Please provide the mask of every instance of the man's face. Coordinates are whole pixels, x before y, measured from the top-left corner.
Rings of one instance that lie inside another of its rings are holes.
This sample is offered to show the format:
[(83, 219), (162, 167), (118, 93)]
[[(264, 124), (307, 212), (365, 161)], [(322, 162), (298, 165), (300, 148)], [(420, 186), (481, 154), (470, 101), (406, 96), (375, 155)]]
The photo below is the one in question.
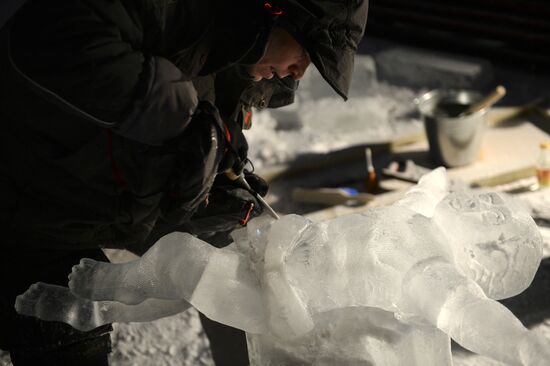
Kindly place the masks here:
[(249, 75), (256, 81), (263, 79), (270, 79), (274, 77), (283, 78), (290, 75), (294, 80), (298, 80), (302, 78), (311, 61), (307, 52), (285, 29), (275, 27), (271, 32), (265, 55), (255, 64), (249, 67)]

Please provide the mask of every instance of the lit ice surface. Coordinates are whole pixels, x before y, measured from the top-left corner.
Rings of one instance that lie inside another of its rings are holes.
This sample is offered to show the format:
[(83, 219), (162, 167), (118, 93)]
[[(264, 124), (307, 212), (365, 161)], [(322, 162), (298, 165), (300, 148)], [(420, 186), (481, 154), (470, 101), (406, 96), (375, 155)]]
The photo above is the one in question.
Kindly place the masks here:
[(514, 365), (549, 365), (550, 361), (549, 347), (530, 332), (504, 307), (494, 300), (519, 294), (530, 284), (541, 259), (542, 242), (535, 224), (523, 208), (495, 193), (448, 192), (444, 169), (439, 169), (424, 177), (401, 201), (393, 205), (320, 223), (313, 223), (298, 215), (290, 215), (274, 222), (261, 217), (233, 234), (236, 243), (225, 249), (217, 249), (187, 234), (176, 233), (165, 236), (138, 261), (116, 265), (85, 260), (72, 271), (69, 289), (41, 284), (18, 297), (16, 307), (21, 313), (46, 319), (64, 321), (80, 329), (90, 329), (104, 322), (149, 320), (185, 309), (187, 301), (214, 320), (247, 330), (252, 365), (335, 365), (451, 365), (449, 337), (471, 351)]

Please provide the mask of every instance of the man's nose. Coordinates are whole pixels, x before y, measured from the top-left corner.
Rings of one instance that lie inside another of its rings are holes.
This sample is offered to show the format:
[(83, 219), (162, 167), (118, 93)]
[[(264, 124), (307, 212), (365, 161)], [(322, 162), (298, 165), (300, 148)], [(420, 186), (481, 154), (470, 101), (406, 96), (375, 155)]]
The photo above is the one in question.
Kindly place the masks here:
[(291, 65), (288, 69), (287, 76), (289, 75), (295, 80), (300, 80), (304, 75), (306, 70), (309, 65), (309, 63), (306, 63), (302, 64), (295, 64)]
[(290, 72), (291, 77), (295, 80), (300, 80), (303, 76), (304, 75), (304, 71), (302, 70), (294, 70)]

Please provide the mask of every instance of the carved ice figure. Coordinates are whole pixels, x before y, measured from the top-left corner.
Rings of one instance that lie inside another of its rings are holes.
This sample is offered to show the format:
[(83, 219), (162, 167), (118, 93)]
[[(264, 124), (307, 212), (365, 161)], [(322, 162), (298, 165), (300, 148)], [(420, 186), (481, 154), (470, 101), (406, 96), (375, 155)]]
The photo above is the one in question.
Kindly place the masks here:
[(281, 365), (352, 366), (417, 366), (443, 366), (452, 364), (451, 358), (449, 337), (434, 326), (422, 321), (403, 321), (396, 319), (395, 314), (378, 308), (362, 307), (351, 307), (332, 310), (314, 316), (315, 326), (313, 330), (302, 336), (287, 340), (280, 339), (269, 335), (247, 334), (248, 346), (251, 366)]
[(510, 311), (494, 300), (516, 295), (529, 286), (542, 257), (542, 240), (534, 222), (523, 208), (506, 198), (491, 192), (448, 192), (445, 170), (441, 168), (427, 175), (396, 204), (316, 224), (298, 215), (288, 215), (277, 221), (260, 218), (233, 234), (235, 242), (227, 248), (217, 249), (187, 234), (175, 233), (163, 237), (141, 259), (125, 264), (108, 264), (85, 259), (72, 270), (69, 289), (39, 283), (17, 298), (16, 307), (19, 312), (49, 320), (64, 321), (83, 331), (111, 321), (143, 321), (185, 310), (189, 303), (214, 320), (248, 331), (252, 364), (377, 365), (451, 365), (449, 336), (467, 349), (513, 365), (550, 365), (549, 346), (529, 332)]
[[(362, 214), (343, 217), (313, 225), (300, 217), (292, 217), (297, 235), (278, 227), (283, 221), (273, 223), (266, 255), (266, 286), (272, 309), (283, 309), (279, 313), (271, 311), (271, 328), (280, 337), (264, 336), (249, 336), (249, 346), (258, 365), (280, 364), (351, 365), (451, 365), (448, 335), (463, 346), (475, 352), (515, 365), (550, 365), (550, 355), (544, 342), (537, 341), (507, 309), (494, 300), (514, 296), (528, 287), (540, 262), (542, 241), (534, 223), (523, 208), (498, 194), (489, 192), (447, 192), (442, 170), (425, 177), (404, 199), (389, 207), (376, 208)], [(361, 314), (352, 308), (365, 306), (379, 309), (395, 315), (397, 319), (378, 314), (378, 319), (385, 319), (376, 332), (369, 333), (368, 327), (346, 330), (354, 335), (349, 336), (340, 324), (320, 321), (316, 315), (339, 309), (340, 316), (354, 311), (355, 325), (372, 315), (372, 311)], [(354, 357), (335, 362), (335, 352), (326, 347), (327, 342), (332, 346), (336, 343), (344, 350), (351, 344), (361, 344), (365, 352), (361, 363)], [(394, 334), (384, 344), (394, 346), (381, 353), (380, 336), (384, 334)], [(285, 343), (283, 335), (297, 335), (297, 339)], [(277, 264), (267, 265), (275, 257)], [(307, 332), (313, 324), (315, 330)]]

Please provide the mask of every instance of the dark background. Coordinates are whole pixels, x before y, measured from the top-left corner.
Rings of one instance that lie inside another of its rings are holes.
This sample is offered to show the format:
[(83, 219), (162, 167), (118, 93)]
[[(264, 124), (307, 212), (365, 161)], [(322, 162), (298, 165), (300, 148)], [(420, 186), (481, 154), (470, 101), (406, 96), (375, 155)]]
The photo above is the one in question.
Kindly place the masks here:
[(404, 42), (420, 46), (455, 52), (461, 52), (487, 58), (501, 63), (505, 63), (529, 70), (534, 70), (549, 73), (550, 66), (550, 1), (543, 0), (376, 0), (371, 0), (367, 31), (370, 35)]

